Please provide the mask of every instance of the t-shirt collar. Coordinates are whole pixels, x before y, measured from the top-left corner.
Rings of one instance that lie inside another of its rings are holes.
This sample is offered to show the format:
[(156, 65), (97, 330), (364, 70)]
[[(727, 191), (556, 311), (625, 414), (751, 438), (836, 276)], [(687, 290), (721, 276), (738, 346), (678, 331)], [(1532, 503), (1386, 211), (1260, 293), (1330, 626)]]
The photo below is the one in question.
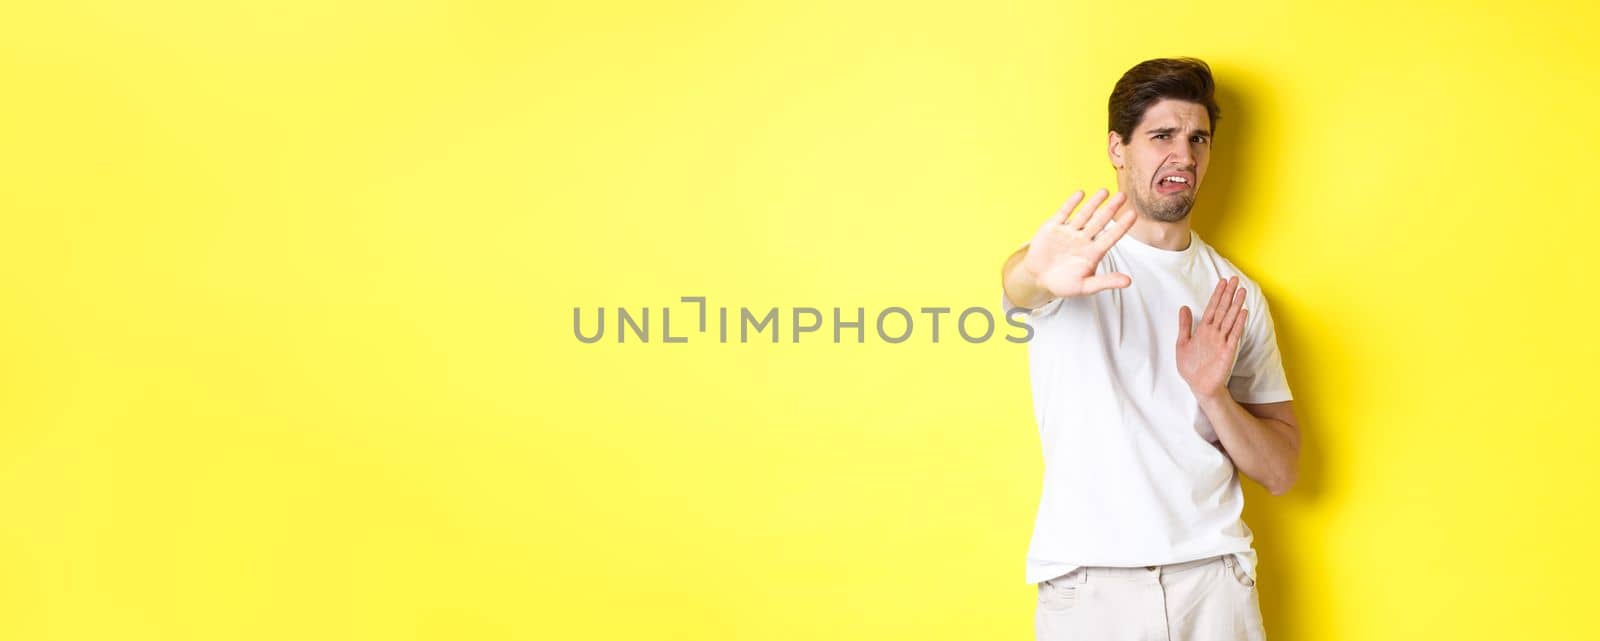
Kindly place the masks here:
[(1190, 242), (1185, 249), (1176, 251), (1159, 248), (1140, 241), (1130, 233), (1125, 234), (1117, 244), (1127, 250), (1145, 258), (1164, 263), (1181, 264), (1198, 254), (1200, 241), (1197, 233), (1191, 227), (1190, 232)]

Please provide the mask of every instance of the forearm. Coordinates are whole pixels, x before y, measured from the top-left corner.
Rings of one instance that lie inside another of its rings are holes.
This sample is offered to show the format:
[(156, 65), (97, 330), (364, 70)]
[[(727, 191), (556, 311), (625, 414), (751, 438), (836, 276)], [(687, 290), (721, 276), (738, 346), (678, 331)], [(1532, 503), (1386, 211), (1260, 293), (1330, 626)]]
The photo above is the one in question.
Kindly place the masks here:
[(1004, 264), (1002, 276), (1004, 292), (1008, 300), (1020, 307), (1032, 309), (1043, 305), (1051, 300), (1052, 296), (1049, 291), (1039, 286), (1036, 277), (1024, 268), (1023, 261), (1028, 247), (1023, 247), (1012, 254)]
[(1221, 441), (1223, 447), (1239, 471), (1260, 483), (1273, 495), (1280, 495), (1288, 491), (1297, 479), (1299, 442), (1298, 429), (1280, 420), (1254, 416), (1230, 396), (1224, 389), (1217, 393), (1198, 398), (1201, 408)]

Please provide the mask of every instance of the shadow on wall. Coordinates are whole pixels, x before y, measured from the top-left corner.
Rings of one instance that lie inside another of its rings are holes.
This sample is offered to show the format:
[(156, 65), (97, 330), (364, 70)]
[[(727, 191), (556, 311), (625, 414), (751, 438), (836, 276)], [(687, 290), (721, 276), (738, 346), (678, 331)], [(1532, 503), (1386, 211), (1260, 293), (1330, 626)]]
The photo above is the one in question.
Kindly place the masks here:
[[(1315, 504), (1323, 493), (1325, 466), (1316, 436), (1321, 426), (1320, 400), (1304, 396), (1301, 373), (1318, 371), (1316, 365), (1306, 360), (1311, 354), (1309, 339), (1298, 330), (1302, 325), (1279, 309), (1273, 309), (1277, 338), (1291, 390), (1295, 391), (1295, 411), (1303, 427), (1299, 477), (1295, 486), (1285, 496), (1273, 496), (1251, 480), (1244, 480), (1245, 502), (1244, 520), (1254, 533), (1254, 544), (1259, 556), (1258, 575), (1259, 597), (1268, 638), (1301, 639), (1307, 631), (1301, 628), (1304, 595), (1326, 593), (1327, 586), (1309, 588), (1319, 577), (1296, 571), (1288, 565), (1293, 558), (1307, 558), (1301, 552), (1310, 541), (1291, 539), (1293, 532), (1305, 530), (1288, 526), (1288, 506)], [(1263, 161), (1256, 133), (1251, 98), (1238, 88), (1245, 86), (1261, 86), (1265, 83), (1238, 83), (1238, 79), (1248, 73), (1238, 69), (1218, 70), (1217, 99), (1223, 115), (1216, 130), (1216, 149), (1191, 220), (1194, 229), (1225, 256), (1229, 256), (1231, 222), (1226, 213), (1243, 211), (1246, 204), (1240, 194), (1251, 184), (1250, 163)], [(1338, 353), (1325, 344), (1331, 337), (1318, 336), (1323, 353)]]

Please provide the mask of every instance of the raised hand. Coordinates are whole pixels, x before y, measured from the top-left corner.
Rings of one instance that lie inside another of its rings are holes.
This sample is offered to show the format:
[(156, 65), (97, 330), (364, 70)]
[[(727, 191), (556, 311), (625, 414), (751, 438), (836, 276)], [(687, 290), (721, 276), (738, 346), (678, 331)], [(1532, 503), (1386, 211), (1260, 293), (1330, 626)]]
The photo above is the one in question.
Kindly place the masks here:
[(1219, 282), (1210, 299), (1198, 328), (1193, 327), (1190, 309), (1186, 305), (1179, 309), (1179, 335), (1177, 343), (1177, 363), (1180, 374), (1189, 385), (1196, 398), (1207, 398), (1226, 393), (1226, 384), (1231, 375), (1238, 345), (1248, 310), (1244, 309), (1245, 290), (1238, 287), (1238, 276)]
[(1024, 270), (1035, 279), (1038, 286), (1056, 297), (1068, 297), (1088, 295), (1111, 288), (1122, 288), (1131, 285), (1131, 276), (1120, 272), (1095, 275), (1096, 268), (1107, 251), (1131, 228), (1134, 215), (1132, 208), (1120, 219), (1114, 217), (1123, 207), (1127, 197), (1120, 192), (1107, 199), (1107, 190), (1102, 188), (1090, 197), (1083, 210), (1069, 220), (1069, 216), (1083, 199), (1083, 191), (1075, 192), (1057, 213), (1044, 223), (1033, 238), (1022, 263)]

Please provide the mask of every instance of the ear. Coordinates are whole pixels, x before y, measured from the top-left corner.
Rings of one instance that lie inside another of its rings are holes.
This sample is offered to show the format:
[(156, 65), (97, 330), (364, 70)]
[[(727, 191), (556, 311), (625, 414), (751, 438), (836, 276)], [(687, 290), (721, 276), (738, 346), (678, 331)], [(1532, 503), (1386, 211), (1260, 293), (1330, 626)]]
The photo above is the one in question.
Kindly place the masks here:
[(1119, 170), (1123, 168), (1124, 163), (1123, 154), (1123, 143), (1119, 134), (1113, 130), (1108, 133), (1108, 156), (1113, 166)]

